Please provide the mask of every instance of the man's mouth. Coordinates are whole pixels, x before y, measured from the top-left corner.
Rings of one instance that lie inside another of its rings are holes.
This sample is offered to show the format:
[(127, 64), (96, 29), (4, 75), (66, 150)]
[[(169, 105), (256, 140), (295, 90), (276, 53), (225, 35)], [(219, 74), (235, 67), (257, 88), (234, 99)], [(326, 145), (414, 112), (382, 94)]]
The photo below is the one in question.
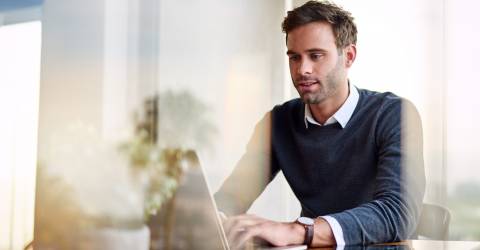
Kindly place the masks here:
[(296, 83), (298, 89), (302, 92), (306, 91), (310, 91), (314, 90), (311, 88), (318, 83), (318, 81), (312, 80), (308, 80), (306, 81), (298, 81), (297, 84)]
[(297, 84), (298, 86), (302, 86), (307, 87), (317, 83), (317, 81), (301, 81), (297, 82)]

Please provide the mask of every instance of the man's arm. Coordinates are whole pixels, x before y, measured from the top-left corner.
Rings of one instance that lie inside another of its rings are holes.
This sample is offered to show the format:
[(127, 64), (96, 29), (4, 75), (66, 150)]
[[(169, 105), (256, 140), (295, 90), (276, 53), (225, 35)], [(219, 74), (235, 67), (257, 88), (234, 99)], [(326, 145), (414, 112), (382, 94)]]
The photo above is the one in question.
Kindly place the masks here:
[(375, 180), (375, 187), (374, 200), (349, 210), (330, 215), (338, 221), (342, 228), (346, 244), (365, 244), (398, 241), (407, 239), (415, 231), (421, 208), (425, 186), (425, 176), (423, 162), (423, 149), (422, 128), (419, 115), (413, 104), (405, 100), (401, 104), (393, 103), (384, 107), (385, 109), (380, 115), (376, 133), (378, 152), (377, 174)]
[[(246, 242), (254, 238), (258, 238), (268, 242), (275, 246), (300, 245), (304, 244), (305, 232), (305, 228), (301, 225), (295, 222), (281, 222), (273, 221), (249, 214), (244, 214), (229, 218), (224, 224), (228, 240), (233, 248), (239, 248), (245, 245)], [(317, 247), (331, 246), (335, 245), (335, 239), (328, 223), (322, 218), (317, 218), (314, 225), (315, 231), (314, 238), (311, 245)]]

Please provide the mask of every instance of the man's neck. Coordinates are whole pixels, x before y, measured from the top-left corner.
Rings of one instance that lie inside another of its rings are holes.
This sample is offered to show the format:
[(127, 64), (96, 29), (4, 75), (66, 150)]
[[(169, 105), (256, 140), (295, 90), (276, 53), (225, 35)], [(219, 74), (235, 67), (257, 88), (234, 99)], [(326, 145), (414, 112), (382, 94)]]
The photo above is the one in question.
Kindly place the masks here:
[(349, 85), (347, 80), (347, 83), (338, 88), (336, 93), (322, 102), (317, 104), (310, 104), (308, 105), (314, 119), (321, 124), (325, 124), (326, 121), (336, 113), (345, 102), (349, 95)]

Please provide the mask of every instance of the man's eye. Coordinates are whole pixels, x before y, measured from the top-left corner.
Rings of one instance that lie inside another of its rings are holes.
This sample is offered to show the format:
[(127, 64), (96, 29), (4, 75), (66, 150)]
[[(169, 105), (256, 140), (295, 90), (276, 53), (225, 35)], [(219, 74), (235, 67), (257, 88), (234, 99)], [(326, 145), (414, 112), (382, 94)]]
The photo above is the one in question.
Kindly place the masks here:
[(300, 58), (300, 56), (296, 55), (291, 55), (290, 57), (289, 55), (289, 60), (292, 61), (298, 61)]
[(324, 54), (316, 53), (314, 54), (312, 54), (310, 55), (311, 59), (316, 60), (316, 59), (320, 59), (323, 55)]

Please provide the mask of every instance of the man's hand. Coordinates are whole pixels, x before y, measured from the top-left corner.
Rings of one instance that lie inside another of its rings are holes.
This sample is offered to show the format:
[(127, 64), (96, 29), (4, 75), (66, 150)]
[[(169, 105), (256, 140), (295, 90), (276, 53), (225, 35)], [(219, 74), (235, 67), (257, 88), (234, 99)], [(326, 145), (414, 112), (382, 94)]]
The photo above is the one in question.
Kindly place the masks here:
[(255, 239), (263, 240), (275, 246), (284, 246), (298, 244), (302, 244), (305, 236), (305, 230), (303, 226), (293, 222), (276, 222), (253, 215), (245, 214), (228, 218), (224, 223), (224, 227), (227, 235), (228, 241), (232, 248), (240, 248), (244, 246), (246, 242)]

